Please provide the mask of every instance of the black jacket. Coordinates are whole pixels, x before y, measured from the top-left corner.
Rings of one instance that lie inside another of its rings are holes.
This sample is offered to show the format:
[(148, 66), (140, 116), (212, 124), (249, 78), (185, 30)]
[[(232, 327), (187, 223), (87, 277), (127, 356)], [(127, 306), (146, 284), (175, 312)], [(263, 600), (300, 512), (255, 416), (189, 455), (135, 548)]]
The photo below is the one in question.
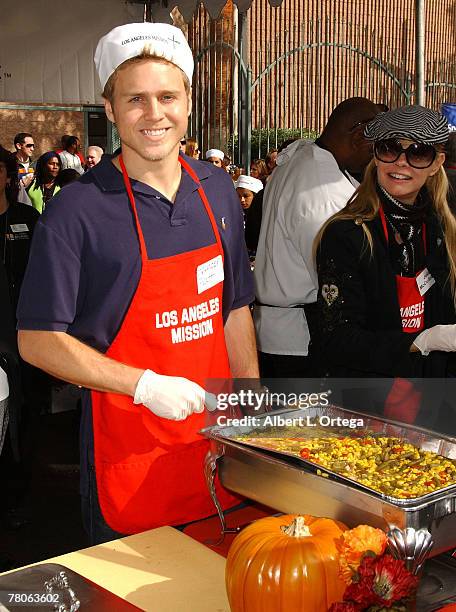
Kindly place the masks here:
[(446, 172), (449, 183), (448, 202), (452, 211), (456, 216), (456, 169), (452, 168), (446, 168)]
[[(373, 242), (373, 256), (361, 225), (351, 221), (337, 221), (330, 224), (324, 234), (317, 256), (317, 265), (319, 282), (318, 299), (309, 324), (311, 335), (310, 352), (316, 364), (319, 375), (337, 377), (443, 377), (447, 375), (448, 353), (433, 352), (425, 358), (419, 353), (410, 353), (409, 349), (418, 333), (403, 333), (399, 306), (396, 292), (395, 275), (392, 268), (380, 217), (366, 223), (371, 231)], [(426, 232), (427, 248), (426, 265), (437, 282), (425, 293), (425, 327), (456, 322), (456, 315), (448, 280), (448, 264), (443, 234), (439, 222), (432, 212), (426, 218)]]
[(250, 253), (256, 253), (261, 226), (263, 205), (264, 188), (254, 195), (254, 197), (251, 206), (246, 210), (245, 219), (245, 238), (247, 247)]
[(31, 206), (20, 203), (16, 203), (9, 206), (8, 210), (0, 216), (0, 235), (1, 257), (4, 261), (8, 280), (11, 304), (15, 314), (20, 290), (28, 261), (31, 241), (36, 223), (41, 215)]
[(9, 399), (8, 403), (9, 419), (9, 430), (13, 452), (16, 459), (19, 457), (18, 432), (22, 399), (19, 369), (19, 360), (16, 341), (15, 322), (9, 298), (8, 283), (5, 268), (0, 259), (0, 367), (5, 370), (8, 378), (9, 388)]

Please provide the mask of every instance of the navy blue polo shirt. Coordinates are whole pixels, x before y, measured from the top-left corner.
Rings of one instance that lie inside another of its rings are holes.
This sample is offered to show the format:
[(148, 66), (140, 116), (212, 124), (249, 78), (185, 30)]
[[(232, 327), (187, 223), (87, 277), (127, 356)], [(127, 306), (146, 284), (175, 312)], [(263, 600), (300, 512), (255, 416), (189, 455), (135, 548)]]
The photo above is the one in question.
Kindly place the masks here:
[[(28, 265), (22, 287), (17, 313), (19, 329), (30, 330), (64, 331), (102, 352), (108, 349), (121, 325), (139, 281), (141, 268), (139, 244), (133, 215), (120, 171), (112, 164), (110, 156), (105, 155), (97, 165), (78, 180), (62, 189), (48, 204), (36, 226)], [(174, 204), (153, 188), (139, 181), (131, 180), (149, 259), (158, 259), (200, 248), (215, 243), (213, 230), (193, 179), (182, 168), (182, 179)], [(206, 163), (186, 158), (198, 176), (208, 198), (220, 233), (224, 254), (223, 315), (225, 322), (231, 310), (247, 305), (254, 300), (253, 281), (244, 239), (242, 210), (230, 176), (224, 170)], [(89, 393), (85, 393), (81, 440), (82, 444), (81, 462), (84, 468), (86, 458), (92, 460), (92, 425)]]

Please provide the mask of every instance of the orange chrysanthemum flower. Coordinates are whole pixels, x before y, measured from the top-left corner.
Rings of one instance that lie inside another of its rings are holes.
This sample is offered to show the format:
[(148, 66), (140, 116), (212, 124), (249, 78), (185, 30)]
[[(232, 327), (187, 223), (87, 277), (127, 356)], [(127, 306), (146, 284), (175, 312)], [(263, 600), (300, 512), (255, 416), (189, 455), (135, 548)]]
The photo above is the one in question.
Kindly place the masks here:
[(365, 525), (361, 525), (353, 529), (344, 532), (341, 537), (338, 547), (340, 555), (339, 560), (340, 574), (343, 579), (348, 585), (352, 583), (354, 575), (356, 575), (363, 556), (367, 553), (372, 553), (375, 555), (382, 555), (385, 550), (387, 543), (387, 535), (381, 530)]

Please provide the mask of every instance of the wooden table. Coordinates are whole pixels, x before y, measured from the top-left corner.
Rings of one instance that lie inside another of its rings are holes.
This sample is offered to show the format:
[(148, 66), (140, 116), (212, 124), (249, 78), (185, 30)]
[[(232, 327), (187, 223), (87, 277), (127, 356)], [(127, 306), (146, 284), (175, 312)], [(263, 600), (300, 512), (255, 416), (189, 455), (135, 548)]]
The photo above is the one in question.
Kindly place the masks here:
[(229, 612), (229, 606), (225, 590), (224, 573), (226, 559), (172, 527), (162, 527), (142, 533), (63, 555), (42, 561), (62, 564), (146, 611), (161, 612)]

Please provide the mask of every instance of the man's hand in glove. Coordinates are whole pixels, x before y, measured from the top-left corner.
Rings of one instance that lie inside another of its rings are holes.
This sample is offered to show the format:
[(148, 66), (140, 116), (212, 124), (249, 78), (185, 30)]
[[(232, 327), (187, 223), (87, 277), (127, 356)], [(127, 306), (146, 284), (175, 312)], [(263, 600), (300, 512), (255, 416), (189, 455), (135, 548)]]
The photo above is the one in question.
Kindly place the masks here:
[(424, 356), (429, 355), (429, 353), (433, 351), (456, 352), (456, 324), (451, 325), (437, 325), (425, 330), (418, 335), (413, 344)]
[(160, 375), (150, 370), (146, 370), (138, 381), (134, 397), (134, 404), (142, 404), (158, 416), (172, 420), (184, 420), (193, 413), (199, 413), (204, 411), (205, 391), (197, 384), (185, 378)]

